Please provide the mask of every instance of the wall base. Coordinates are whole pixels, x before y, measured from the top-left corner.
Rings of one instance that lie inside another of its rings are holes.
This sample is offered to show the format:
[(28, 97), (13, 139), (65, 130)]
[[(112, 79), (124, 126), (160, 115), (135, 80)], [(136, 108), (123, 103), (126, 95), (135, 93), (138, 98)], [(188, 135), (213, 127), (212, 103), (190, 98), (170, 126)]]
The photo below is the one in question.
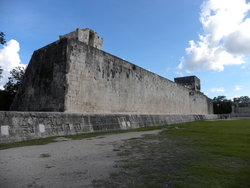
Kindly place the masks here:
[(75, 114), (71, 113), (49, 112), (0, 112), (0, 143), (14, 142), (32, 139), (49, 137), (52, 136), (61, 136), (78, 134), (102, 131), (115, 130), (129, 129), (152, 126), (181, 123), (185, 122), (189, 122), (198, 120), (202, 120), (217, 119), (219, 116), (211, 114), (205, 115), (166, 115), (126, 114)]

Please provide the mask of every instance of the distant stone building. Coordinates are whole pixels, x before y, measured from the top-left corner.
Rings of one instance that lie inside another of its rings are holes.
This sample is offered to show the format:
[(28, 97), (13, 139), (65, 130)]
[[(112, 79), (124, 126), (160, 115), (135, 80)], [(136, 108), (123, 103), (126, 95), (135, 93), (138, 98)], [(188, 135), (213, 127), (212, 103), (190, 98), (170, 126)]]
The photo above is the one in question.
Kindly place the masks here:
[(101, 50), (103, 39), (97, 35), (97, 33), (89, 29), (76, 29), (76, 31), (60, 36), (60, 40), (46, 46), (34, 52), (30, 61), (25, 74), (22, 87), (20, 87), (12, 105), (10, 110), (23, 111), (55, 111), (75, 113), (113, 113), (148, 114), (213, 114), (213, 105), (210, 99), (200, 92), (200, 80), (194, 76), (175, 79), (176, 83), (169, 80)]
[(232, 114), (248, 115), (249, 117), (250, 113), (250, 103), (242, 103), (244, 104), (240, 103), (235, 103), (237, 104), (233, 104), (232, 107)]
[(201, 89), (200, 83), (200, 79), (195, 76), (185, 76), (187, 77), (182, 77), (174, 78), (174, 81), (179, 84), (183, 85), (185, 87), (190, 89), (194, 91), (200, 91)]

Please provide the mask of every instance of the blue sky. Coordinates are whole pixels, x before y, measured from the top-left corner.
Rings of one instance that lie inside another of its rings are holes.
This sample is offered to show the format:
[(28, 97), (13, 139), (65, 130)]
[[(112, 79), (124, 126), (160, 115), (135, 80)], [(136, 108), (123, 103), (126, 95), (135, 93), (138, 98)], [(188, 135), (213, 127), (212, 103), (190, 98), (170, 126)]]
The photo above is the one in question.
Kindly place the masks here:
[[(109, 0), (73, 0), (69, 1), (61, 0), (45, 0), (41, 1), (35, 0), (0, 0), (0, 14), (1, 26), (0, 30), (6, 34), (6, 40), (10, 42), (1, 48), (2, 58), (0, 53), (0, 65), (9, 69), (21, 63), (28, 64), (33, 51), (57, 40), (59, 35), (65, 34), (79, 28), (91, 28), (104, 38), (103, 50), (162, 76), (172, 80), (176, 77), (182, 76), (195, 75), (201, 79), (201, 90), (211, 98), (220, 95), (224, 95), (228, 98), (245, 95), (250, 96), (250, 32), (247, 32), (250, 27), (249, 1), (241, 0), (221, 0), (221, 4), (216, 0)], [(6, 50), (8, 45), (13, 47), (13, 54), (9, 59)], [(8, 75), (6, 70), (4, 74), (5, 78), (1, 80), (0, 85), (4, 84)], [(189, 43), (193, 39), (193, 44)]]

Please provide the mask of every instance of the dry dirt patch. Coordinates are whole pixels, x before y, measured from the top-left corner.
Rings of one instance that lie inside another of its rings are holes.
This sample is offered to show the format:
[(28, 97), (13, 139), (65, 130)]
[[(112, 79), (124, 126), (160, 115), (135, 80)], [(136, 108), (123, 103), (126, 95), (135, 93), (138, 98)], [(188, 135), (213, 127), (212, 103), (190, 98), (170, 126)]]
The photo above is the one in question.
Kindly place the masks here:
[(124, 141), (133, 138), (138, 138), (145, 134), (156, 134), (161, 130), (153, 130), (155, 131), (139, 132), (132, 132), (119, 134), (115, 134), (96, 137), (89, 139), (73, 140), (62, 138), (57, 138), (57, 142), (45, 145), (33, 146), (28, 146), (3, 150), (0, 151), (0, 166), (1, 170), (0, 175), (0, 187), (9, 187), (13, 188), (18, 187), (86, 187), (93, 187), (92, 182), (109, 179), (110, 174), (118, 172), (118, 168), (115, 168), (116, 164), (115, 161), (121, 160), (119, 154), (118, 156), (116, 150), (119, 149), (119, 145)]

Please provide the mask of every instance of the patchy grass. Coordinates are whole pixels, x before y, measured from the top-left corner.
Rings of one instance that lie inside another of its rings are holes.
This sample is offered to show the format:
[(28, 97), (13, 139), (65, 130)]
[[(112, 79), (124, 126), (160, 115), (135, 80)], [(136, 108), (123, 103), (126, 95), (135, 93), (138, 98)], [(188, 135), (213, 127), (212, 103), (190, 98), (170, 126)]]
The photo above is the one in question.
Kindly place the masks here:
[(106, 135), (111, 134), (116, 134), (130, 132), (134, 132), (139, 131), (137, 132), (144, 131), (148, 131), (160, 129), (161, 129), (167, 126), (154, 126), (152, 127), (147, 127), (134, 129), (122, 130), (114, 130), (102, 132), (97, 132), (81, 134), (64, 136), (56, 136), (44, 138), (27, 140), (23, 141), (16, 142), (10, 143), (0, 143), (0, 150), (17, 147), (29, 146), (38, 145), (43, 145), (54, 142), (57, 142), (56, 138), (65, 137), (63, 138), (74, 139), (84, 139), (89, 138)]
[(57, 137), (49, 137), (47, 138), (35, 139), (22, 141), (18, 142), (8, 143), (0, 143), (0, 150), (11, 148), (18, 147), (29, 146), (38, 145), (42, 145), (54, 142), (57, 142), (54, 139)]
[[(184, 146), (190, 148), (194, 148), (197, 159), (189, 164), (179, 172), (176, 173), (171, 184), (174, 187), (219, 187), (250, 187), (250, 119), (246, 120), (225, 121), (209, 122), (201, 122), (187, 123), (180, 126), (184, 129), (174, 130), (170, 130), (169, 132), (163, 131), (161, 135), (170, 136), (177, 138), (183, 142)], [(184, 181), (181, 179), (185, 178)]]
[(211, 188), (229, 188), (234, 187), (245, 188), (250, 187), (250, 119), (245, 120), (215, 121), (204, 121), (179, 124), (177, 129), (163, 130), (159, 135), (148, 135), (143, 138), (133, 139), (125, 141), (122, 146), (116, 144), (118, 155), (122, 159), (115, 165), (119, 167), (119, 172), (111, 175), (109, 180), (99, 180), (92, 183), (96, 187), (137, 187), (141, 188), (148, 187), (201, 188)]

